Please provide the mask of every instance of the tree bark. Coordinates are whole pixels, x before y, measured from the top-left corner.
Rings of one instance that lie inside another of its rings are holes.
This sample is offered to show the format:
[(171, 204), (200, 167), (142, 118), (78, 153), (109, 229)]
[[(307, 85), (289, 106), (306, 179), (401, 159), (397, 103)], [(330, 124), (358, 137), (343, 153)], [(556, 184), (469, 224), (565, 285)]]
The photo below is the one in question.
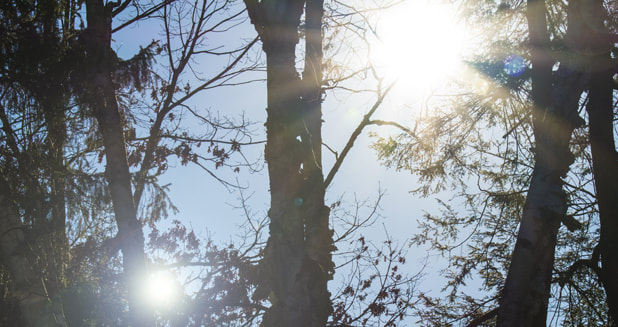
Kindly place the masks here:
[[(329, 209), (324, 204), (324, 187), (321, 158), (321, 102), (322, 38), (321, 34), (322, 0), (305, 1), (299, 0), (269, 1), (245, 0), (251, 20), (260, 36), (267, 59), (267, 142), (264, 155), (268, 165), (271, 200), (270, 217), (270, 235), (263, 259), (260, 265), (260, 277), (270, 292), (269, 298), (271, 305), (263, 319), (262, 326), (325, 326), (332, 309), (327, 283), (332, 278), (333, 268), (331, 253), (333, 248), (332, 233), (329, 228)], [(306, 3), (306, 44), (305, 68), (302, 81), (295, 67), (295, 54), (301, 15)]]
[[(527, 16), (531, 51), (532, 77), (533, 126), (536, 144), (535, 155), (535, 164), (529, 190), (524, 207), (517, 239), (502, 295), (499, 308), (497, 326), (545, 326), (550, 291), (556, 241), (560, 223), (566, 215), (567, 205), (562, 179), (567, 173), (574, 157), (569, 148), (571, 135), (575, 127), (581, 125), (581, 119), (577, 113), (579, 98), (583, 89), (582, 84), (583, 74), (573, 69), (563, 61), (552, 84), (552, 68), (554, 61), (550, 55), (549, 35), (547, 31), (546, 10), (544, 0), (528, 0)], [(569, 24), (572, 17), (569, 10)], [(569, 27), (567, 34), (574, 30)]]
[(322, 34), (323, 0), (307, 0), (305, 18), (305, 61), (303, 75), (304, 90), (302, 95), (304, 108), (301, 140), (303, 144), (304, 155), (302, 172), (305, 192), (305, 230), (307, 258), (314, 269), (305, 271), (311, 273), (308, 277), (308, 285), (312, 315), (312, 326), (325, 326), (329, 316), (333, 311), (327, 284), (334, 274), (334, 265), (332, 261), (332, 252), (335, 248), (333, 244), (332, 233), (329, 227), (329, 217), (330, 209), (324, 204), (325, 190), (324, 178), (322, 166), (322, 138), (321, 134), (322, 118), (321, 104), (323, 95), (322, 82), (323, 39)]
[(106, 174), (110, 190), (118, 232), (117, 236), (123, 256), (123, 266), (128, 289), (131, 326), (155, 326), (154, 319), (142, 294), (142, 281), (147, 277), (147, 273), (144, 249), (144, 238), (141, 223), (137, 220), (136, 210), (133, 200), (131, 185), (131, 178), (128, 165), (123, 129), (124, 124), (116, 100), (116, 90), (112, 78), (112, 72), (116, 58), (111, 48), (111, 28), (112, 10), (115, 3), (109, 2), (105, 6), (102, 0), (87, 0), (86, 5), (88, 26), (86, 43), (87, 55), (87, 65), (90, 70), (88, 85), (90, 89), (87, 96), (99, 125), (99, 129), (102, 134), (106, 160)]

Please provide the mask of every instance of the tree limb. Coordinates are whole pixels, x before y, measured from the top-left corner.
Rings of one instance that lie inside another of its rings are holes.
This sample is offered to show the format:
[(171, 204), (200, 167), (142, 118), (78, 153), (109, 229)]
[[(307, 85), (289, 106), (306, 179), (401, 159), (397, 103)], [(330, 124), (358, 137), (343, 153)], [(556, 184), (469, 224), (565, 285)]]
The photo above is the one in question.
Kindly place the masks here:
[(371, 123), (371, 117), (379, 107), (382, 103), (384, 99), (394, 85), (393, 83), (382, 93), (378, 97), (378, 98), (372, 107), (351, 135), (341, 154), (337, 159), (335, 163), (329, 172), (325, 180), (324, 185), (325, 190), (332, 181), (334, 177), (354, 143), (364, 128)]

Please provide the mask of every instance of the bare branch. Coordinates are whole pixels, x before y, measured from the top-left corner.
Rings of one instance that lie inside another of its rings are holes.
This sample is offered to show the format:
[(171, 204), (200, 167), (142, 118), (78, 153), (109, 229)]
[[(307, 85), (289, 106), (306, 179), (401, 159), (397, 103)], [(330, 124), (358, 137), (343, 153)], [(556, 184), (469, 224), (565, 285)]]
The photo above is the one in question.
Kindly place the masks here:
[(388, 126), (392, 126), (396, 127), (418, 140), (419, 138), (413, 131), (406, 127), (396, 122), (390, 121), (376, 120), (372, 120), (368, 122), (368, 125)]
[[(129, 20), (117, 27), (112, 29), (112, 34), (142, 19), (147, 18), (164, 7), (175, 1), (176, 0), (164, 0), (164, 1), (157, 5), (147, 10), (141, 14), (139, 14), (135, 17)], [(124, 2), (127, 3), (131, 1), (129, 1)], [(126, 5), (122, 6), (126, 7)]]
[(345, 158), (354, 144), (354, 143), (365, 127), (370, 124), (371, 120), (370, 119), (371, 117), (380, 106), (386, 96), (395, 84), (396, 83), (392, 83), (383, 93), (379, 94), (378, 98), (372, 107), (351, 135), (347, 143), (341, 153), (341, 156), (337, 158), (337, 159), (327, 176), (324, 183), (324, 188), (327, 188), (332, 181), (335, 175), (338, 171)]

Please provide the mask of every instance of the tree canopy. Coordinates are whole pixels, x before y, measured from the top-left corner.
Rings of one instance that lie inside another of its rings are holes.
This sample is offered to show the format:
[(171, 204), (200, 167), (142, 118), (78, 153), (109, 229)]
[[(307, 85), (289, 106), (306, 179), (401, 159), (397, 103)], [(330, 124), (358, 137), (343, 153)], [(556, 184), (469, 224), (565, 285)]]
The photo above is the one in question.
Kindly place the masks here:
[[(158, 1), (124, 0), (9, 0), (0, 6), (0, 326), (449, 326), (616, 326), (618, 315), (618, 156), (615, 142), (618, 36), (618, 2), (611, 0), (540, 0), (514, 1), (444, 0), (434, 3), (418, 0), (174, 0)], [(367, 167), (360, 176), (342, 177), (352, 165), (364, 168), (376, 161), (396, 176), (411, 175), (418, 181), (404, 187), (411, 192), (392, 195), (381, 188), (373, 199), (357, 199), (351, 180), (369, 179), (372, 173)], [(176, 206), (178, 188), (201, 198), (192, 205), (204, 213), (197, 221), (184, 216), (185, 206)], [(399, 239), (390, 233), (393, 209), (406, 211), (415, 222), (405, 221), (407, 239)], [(235, 235), (213, 236), (220, 221), (234, 225)], [(233, 202), (235, 210), (215, 212), (217, 202)], [(402, 199), (396, 208), (382, 205), (390, 195)], [(419, 207), (419, 198), (435, 199), (434, 206)], [(233, 108), (239, 99), (250, 108)], [(175, 182), (183, 173), (191, 183)]]

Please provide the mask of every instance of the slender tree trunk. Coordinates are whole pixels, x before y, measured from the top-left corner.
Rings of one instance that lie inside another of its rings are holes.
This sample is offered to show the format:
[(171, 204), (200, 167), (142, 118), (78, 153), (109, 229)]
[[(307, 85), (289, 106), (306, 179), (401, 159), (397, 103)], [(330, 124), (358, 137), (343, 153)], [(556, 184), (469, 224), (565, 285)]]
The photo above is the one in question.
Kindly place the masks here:
[(559, 173), (555, 172), (550, 162), (553, 154), (547, 152), (555, 149), (549, 131), (542, 131), (543, 113), (550, 109), (552, 84), (551, 71), (553, 63), (547, 56), (549, 40), (546, 24), (546, 10), (544, 0), (529, 0), (527, 11), (532, 61), (532, 98), (534, 105), (534, 130), (537, 147), (536, 152), (536, 160), (517, 239), (499, 307), (497, 326), (545, 326), (546, 312), (556, 236), (560, 223), (557, 213), (564, 211), (564, 194)]
[[(44, 251), (42, 255), (46, 262), (46, 288), (49, 295), (54, 298), (60, 291), (66, 287), (65, 268), (69, 260), (69, 247), (66, 235), (66, 203), (65, 199), (66, 175), (64, 160), (64, 147), (66, 139), (65, 111), (66, 107), (62, 100), (62, 90), (50, 86), (50, 93), (57, 93), (41, 103), (44, 113), (48, 136), (47, 134), (46, 144), (48, 151), (47, 159), (43, 165), (49, 174), (49, 208), (51, 220), (44, 222), (40, 232), (40, 239)], [(49, 75), (45, 79), (50, 80)]]
[(267, 77), (268, 113), (266, 125), (267, 137), (265, 156), (268, 166), (271, 200), (270, 217), (270, 235), (263, 259), (260, 264), (261, 278), (270, 292), (269, 299), (272, 305), (264, 316), (263, 326), (325, 326), (332, 309), (327, 283), (332, 277), (333, 266), (330, 252), (333, 248), (332, 237), (328, 222), (329, 209), (324, 205), (324, 189), (321, 158), (321, 101), (322, 39), (321, 35), (322, 1), (307, 1), (305, 33), (306, 41), (305, 68), (302, 81), (296, 69), (295, 60), (296, 45), (299, 41), (298, 30), (305, 0), (269, 1), (245, 0), (250, 17), (261, 38), (267, 58)]
[(65, 108), (62, 98), (57, 95), (62, 95), (62, 91), (52, 87), (51, 91), (58, 94), (42, 104), (48, 134), (46, 142), (48, 153), (46, 162), (41, 164), (47, 166), (43, 169), (48, 170), (49, 186), (49, 211), (51, 219), (49, 221), (43, 220), (37, 231), (40, 243), (39, 247), (44, 251), (40, 255), (45, 260), (45, 292), (55, 304), (58, 316), (64, 317), (61, 298), (59, 294), (66, 286), (65, 268), (69, 260), (69, 247), (66, 235), (66, 217), (65, 184), (66, 173), (64, 161), (64, 147), (66, 139)]
[[(589, 117), (589, 128), (595, 185), (601, 226), (599, 246), (601, 257), (601, 278), (606, 294), (610, 317), (614, 321), (614, 325), (618, 325), (618, 184), (618, 156), (615, 149), (614, 135), (613, 94), (613, 82), (612, 73), (608, 71), (601, 71), (593, 74), (589, 92), (589, 101), (587, 109)], [(608, 54), (603, 59), (610, 58)]]
[[(54, 65), (40, 76), (42, 82), (38, 84), (37, 97), (44, 115), (47, 132), (46, 144), (48, 151), (48, 160), (45, 164), (49, 172), (50, 186), (50, 202), (51, 220), (45, 229), (46, 235), (42, 235), (47, 243), (47, 268), (49, 272), (48, 291), (53, 295), (65, 287), (64, 269), (68, 261), (68, 241), (66, 237), (66, 217), (65, 184), (66, 172), (64, 158), (64, 147), (67, 139), (65, 113), (67, 109), (67, 100), (68, 96), (66, 71), (59, 65)], [(69, 8), (62, 8), (54, 1), (48, 1), (39, 5), (39, 9), (43, 24), (43, 32), (42, 39), (47, 49), (54, 49), (61, 41), (57, 25), (59, 11), (64, 10), (68, 12)], [(74, 29), (71, 25), (70, 30)]]
[(65, 192), (66, 182), (65, 184), (66, 173), (64, 161), (64, 148), (66, 137), (66, 131), (64, 115), (64, 111), (60, 108), (56, 108), (53, 113), (46, 112), (46, 124), (49, 130), (48, 140), (48, 144), (50, 155), (50, 160), (48, 163), (51, 175), (50, 180), (51, 192), (50, 196), (51, 208), (51, 226), (50, 230), (54, 244), (60, 248), (56, 250), (62, 252), (57, 259), (59, 260), (68, 249), (66, 234), (66, 211)]
[(25, 325), (29, 327), (57, 327), (66, 326), (61, 301), (51, 301), (46, 288), (46, 284), (39, 271), (34, 270), (35, 264), (29, 258), (26, 241), (25, 232), (26, 227), (22, 224), (16, 208), (11, 202), (7, 193), (8, 189), (6, 181), (2, 180), (0, 184), (0, 255), (11, 275), (11, 295), (18, 304)]
[[(67, 93), (66, 68), (52, 55), (64, 47), (56, 24), (60, 10), (56, 1), (48, 1), (34, 6), (36, 24), (40, 27), (38, 35), (41, 47), (54, 53), (50, 54), (56, 61), (42, 63), (34, 62), (29, 64), (45, 66), (37, 72), (18, 78), (19, 87), (26, 91), (37, 104), (37, 110), (44, 119), (46, 137), (43, 157), (33, 158), (25, 145), (22, 153), (13, 135), (12, 125), (2, 107), (0, 115), (7, 142), (15, 160), (8, 159), (7, 166), (15, 166), (16, 176), (3, 175), (0, 179), (0, 212), (2, 261), (11, 275), (9, 285), (10, 295), (18, 306), (25, 326), (67, 326), (60, 292), (65, 288), (65, 267), (68, 261), (68, 244), (66, 236), (64, 144), (66, 140), (65, 116)], [(42, 175), (32, 174), (33, 170), (42, 172)]]
[(586, 61), (586, 68), (592, 73), (589, 88), (587, 111), (589, 118), (589, 130), (594, 178), (601, 226), (600, 230), (599, 251), (601, 259), (600, 279), (606, 293), (610, 319), (613, 321), (613, 326), (618, 325), (618, 272), (618, 155), (616, 151), (614, 138), (613, 75), (614, 66), (610, 54), (614, 42), (606, 36), (612, 37), (604, 23), (608, 16), (602, 0), (594, 0), (582, 1), (573, 1), (578, 3), (581, 29), (578, 52)]
[(321, 134), (322, 118), (321, 106), (323, 93), (322, 86), (322, 61), (323, 57), (322, 46), (322, 35), (323, 0), (307, 0), (305, 18), (305, 64), (303, 75), (304, 91), (302, 95), (304, 104), (303, 124), (301, 137), (304, 154), (302, 175), (305, 182), (305, 223), (307, 258), (315, 271), (308, 270), (308, 285), (312, 315), (312, 326), (324, 326), (333, 310), (327, 285), (334, 272), (331, 252), (335, 249), (333, 244), (332, 233), (329, 227), (329, 216), (330, 210), (324, 203), (325, 192), (321, 150), (322, 146), (322, 138)]
[(529, 190), (524, 207), (518, 235), (500, 303), (497, 326), (545, 326), (557, 235), (561, 222), (566, 216), (567, 204), (562, 178), (566, 175), (574, 158), (569, 148), (570, 139), (574, 128), (581, 124), (581, 119), (577, 114), (578, 102), (582, 89), (582, 74), (573, 70), (563, 61), (552, 84), (552, 68), (554, 62), (550, 55), (549, 36), (547, 30), (545, 2), (541, 0), (528, 0), (527, 16), (531, 51), (532, 75), (533, 126), (536, 144), (535, 155), (535, 164)]
[(94, 114), (99, 124), (99, 129), (102, 135), (106, 158), (106, 175), (110, 189), (118, 231), (117, 235), (123, 255), (123, 266), (128, 289), (130, 313), (133, 326), (154, 326), (154, 320), (141, 293), (141, 281), (147, 277), (147, 273), (144, 249), (144, 238), (141, 223), (138, 221), (132, 195), (131, 178), (127, 161), (127, 156), (123, 130), (123, 123), (116, 100), (116, 91), (112, 78), (112, 73), (115, 55), (111, 49), (111, 34), (112, 2), (104, 5), (102, 0), (87, 0), (86, 4), (88, 28), (87, 52), (90, 83), (89, 97)]

